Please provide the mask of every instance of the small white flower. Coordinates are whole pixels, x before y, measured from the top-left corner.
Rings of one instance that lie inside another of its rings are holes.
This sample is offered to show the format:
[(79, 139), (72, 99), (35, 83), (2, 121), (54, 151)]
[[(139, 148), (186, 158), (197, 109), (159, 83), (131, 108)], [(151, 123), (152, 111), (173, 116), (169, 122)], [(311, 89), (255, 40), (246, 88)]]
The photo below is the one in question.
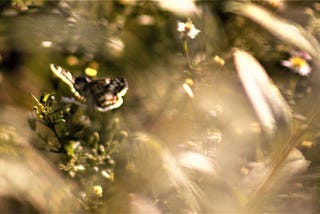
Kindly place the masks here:
[(281, 62), (282, 65), (289, 68), (293, 71), (303, 76), (308, 76), (311, 74), (311, 70), (312, 70), (309, 64), (309, 61), (312, 59), (310, 55), (304, 52), (296, 52), (287, 60), (285, 60)]
[(185, 30), (185, 23), (178, 21), (178, 24), (177, 31), (182, 32), (186, 31)]
[(182, 32), (183, 32), (189, 37), (192, 39), (193, 39), (198, 35), (196, 34), (200, 33), (200, 30), (196, 29), (196, 28), (192, 22), (193, 21), (189, 20), (188, 21), (184, 23), (179, 21), (178, 22), (177, 31)]

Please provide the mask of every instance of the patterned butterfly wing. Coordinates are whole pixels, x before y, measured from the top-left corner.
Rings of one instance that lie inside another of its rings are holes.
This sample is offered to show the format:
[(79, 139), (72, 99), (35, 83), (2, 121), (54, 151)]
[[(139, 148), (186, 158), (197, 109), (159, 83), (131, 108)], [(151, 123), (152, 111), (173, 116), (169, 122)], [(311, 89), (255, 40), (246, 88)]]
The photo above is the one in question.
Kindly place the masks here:
[(91, 99), (95, 101), (96, 107), (99, 111), (103, 111), (103, 112), (120, 107), (121, 106), (123, 102), (123, 98), (122, 98), (126, 93), (128, 88), (128, 84), (126, 80), (123, 78), (114, 77), (116, 78), (112, 78), (100, 79), (92, 80), (88, 85), (89, 91), (90, 89), (90, 94), (92, 97)]
[(50, 64), (51, 71), (53, 72), (55, 76), (56, 76), (69, 86), (69, 87), (71, 91), (74, 95), (75, 97), (81, 101), (85, 101), (85, 99), (84, 97), (80, 95), (79, 91), (75, 88), (76, 78), (73, 77), (72, 74), (63, 68), (59, 66), (52, 64)]
[(50, 67), (53, 73), (70, 87), (71, 91), (77, 99), (83, 102), (87, 102), (90, 107), (94, 107), (103, 112), (120, 107), (123, 102), (123, 97), (127, 92), (128, 84), (125, 78), (117, 78), (119, 77), (112, 78), (96, 79), (92, 79), (86, 76), (73, 77), (71, 73), (62, 68), (62, 67), (51, 64)]

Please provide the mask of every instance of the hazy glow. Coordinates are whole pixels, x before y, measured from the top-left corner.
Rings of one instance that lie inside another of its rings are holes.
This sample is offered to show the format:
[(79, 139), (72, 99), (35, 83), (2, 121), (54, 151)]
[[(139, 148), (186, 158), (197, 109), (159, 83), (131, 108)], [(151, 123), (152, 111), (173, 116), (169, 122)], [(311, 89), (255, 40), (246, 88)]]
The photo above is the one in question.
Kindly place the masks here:
[(50, 41), (42, 41), (41, 43), (43, 47), (48, 48), (52, 46), (52, 42)]
[(179, 163), (183, 166), (188, 167), (188, 168), (200, 171), (204, 173), (212, 175), (215, 174), (215, 167), (212, 161), (207, 157), (199, 153), (193, 152), (185, 152), (179, 156)]
[(159, 5), (162, 9), (167, 10), (175, 14), (183, 16), (188, 16), (193, 14), (194, 13), (200, 13), (200, 11), (196, 6), (193, 0), (160, 0), (159, 3)]

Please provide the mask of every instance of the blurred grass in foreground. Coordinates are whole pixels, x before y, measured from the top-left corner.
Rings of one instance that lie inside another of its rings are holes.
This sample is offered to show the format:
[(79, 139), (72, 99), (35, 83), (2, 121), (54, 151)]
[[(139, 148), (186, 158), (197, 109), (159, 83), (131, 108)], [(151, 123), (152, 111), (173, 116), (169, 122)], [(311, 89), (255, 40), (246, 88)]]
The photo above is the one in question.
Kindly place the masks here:
[[(41, 1), (12, 0), (0, 3), (0, 102), (0, 164), (1, 206), (6, 212), (143, 213), (226, 213), (293, 212), (314, 213), (319, 211), (319, 166), (318, 150), (319, 144), (319, 70), (319, 49), (317, 25), (319, 21), (319, 4), (314, 2), (258, 1), (178, 1), (174, 4), (169, 1)], [(49, 66), (52, 62), (67, 69), (75, 76), (93, 71), (100, 78), (119, 76), (125, 77), (130, 85), (121, 108), (103, 113), (86, 109), (86, 105), (62, 101), (71, 99), (72, 95), (68, 86), (52, 75)], [(304, 76), (281, 66), (281, 61), (287, 60), (298, 51), (307, 52), (313, 59), (308, 61), (312, 74)], [(40, 99), (41, 95), (50, 99)]]

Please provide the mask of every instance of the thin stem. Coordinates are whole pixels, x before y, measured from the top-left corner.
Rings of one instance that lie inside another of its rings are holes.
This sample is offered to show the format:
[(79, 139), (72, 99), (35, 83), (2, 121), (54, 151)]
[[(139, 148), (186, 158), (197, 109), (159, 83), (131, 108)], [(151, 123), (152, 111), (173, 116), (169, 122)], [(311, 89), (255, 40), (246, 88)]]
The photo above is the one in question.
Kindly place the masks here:
[[(248, 202), (247, 207), (251, 207), (249, 206), (256, 204), (256, 201), (260, 199), (272, 184), (272, 179), (276, 176), (278, 171), (281, 170), (285, 163), (292, 150), (300, 143), (302, 138), (306, 132), (307, 128), (291, 136), (286, 145), (282, 150), (275, 160), (274, 167), (266, 178), (257, 189), (250, 197), (249, 204)], [(317, 112), (318, 114), (315, 115), (311, 117), (307, 123), (307, 127), (310, 127), (311, 123), (315, 120), (316, 116), (320, 114)]]
[(54, 124), (50, 123), (47, 124), (48, 128), (50, 128), (52, 130), (55, 136), (60, 144), (60, 146), (61, 146), (59, 150), (61, 151), (65, 150), (64, 149), (63, 143), (56, 129)]
[(187, 38), (185, 38), (183, 43), (183, 47), (186, 59), (187, 59), (188, 66), (190, 70), (192, 70), (192, 66), (193, 68), (189, 53), (189, 48)]

